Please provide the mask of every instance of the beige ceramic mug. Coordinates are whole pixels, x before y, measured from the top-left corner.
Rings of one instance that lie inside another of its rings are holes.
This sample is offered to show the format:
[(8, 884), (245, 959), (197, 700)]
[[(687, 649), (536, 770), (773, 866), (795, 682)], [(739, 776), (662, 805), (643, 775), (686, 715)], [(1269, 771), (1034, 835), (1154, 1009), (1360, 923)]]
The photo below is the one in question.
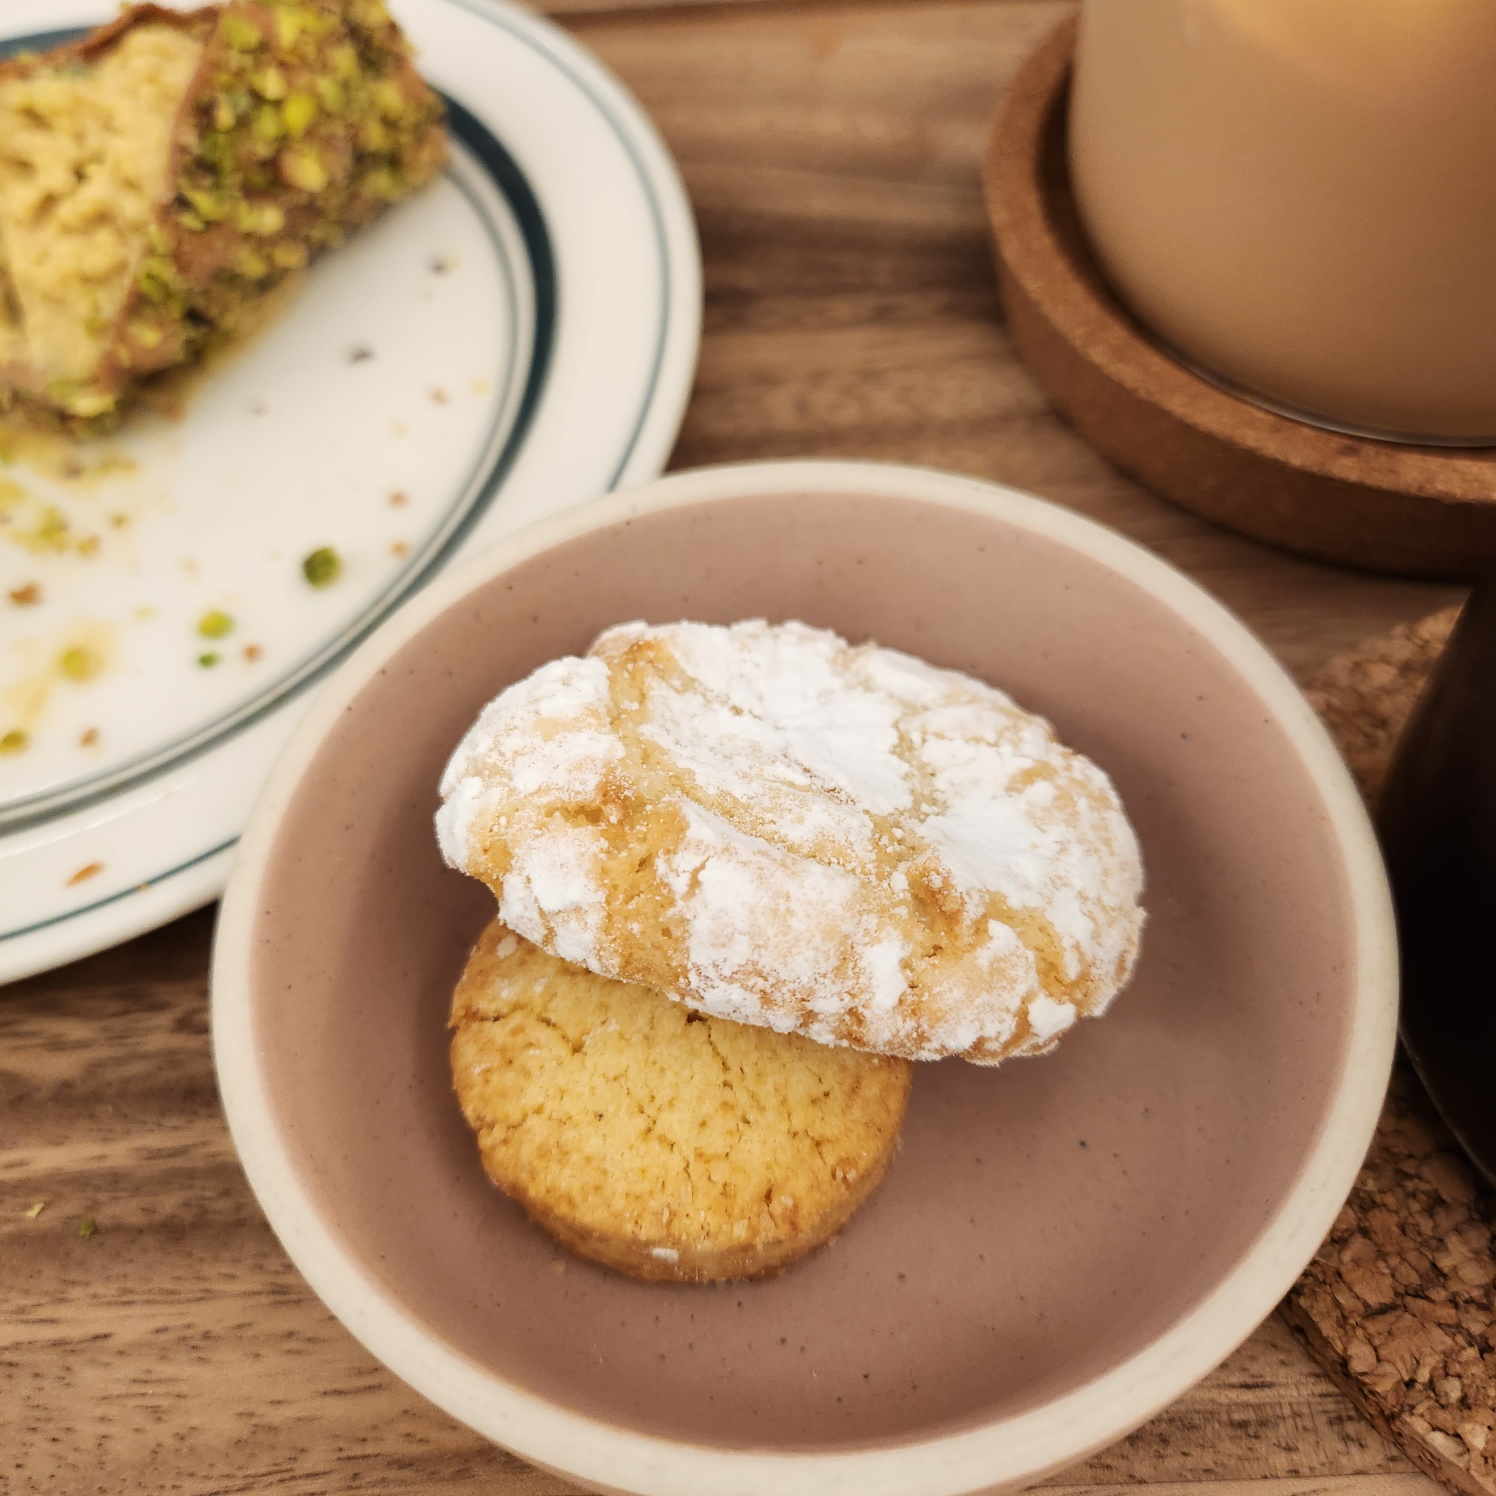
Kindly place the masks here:
[(1496, 442), (1496, 8), (1493, 0), (1085, 0), (1070, 107), (1069, 162), (1082, 219), (1100, 263), (1119, 295), (1160, 340), (1197, 367), (1291, 414), (1367, 434), (1463, 444)]

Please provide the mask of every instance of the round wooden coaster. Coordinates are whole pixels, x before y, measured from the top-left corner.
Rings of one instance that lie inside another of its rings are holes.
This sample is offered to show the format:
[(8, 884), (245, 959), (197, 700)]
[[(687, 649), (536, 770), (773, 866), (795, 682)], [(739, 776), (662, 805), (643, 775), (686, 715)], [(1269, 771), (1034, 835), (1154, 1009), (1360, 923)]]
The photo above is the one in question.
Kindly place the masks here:
[[(1496, 1496), (1496, 1254), (1492, 1242), (1492, 1207), (1472, 1166), (1464, 1159), (1411, 1070), (1399, 1062), (1376, 1135), (1356, 1184), (1324, 1245), (1281, 1306), (1282, 1315), (1305, 1338), (1311, 1352), (1375, 1425), (1431, 1476), (1467, 1496)], [(1344, 753), (1364, 794), (1373, 801), (1386, 772), (1391, 752), (1458, 614), (1454, 608), (1372, 640), (1327, 664), (1307, 692)]]
[(1085, 243), (1070, 190), (1065, 148), (1065, 108), (1076, 29), (1073, 19), (1062, 25), (1024, 64), (1005, 98), (983, 172), (1001, 295), (1017, 351), (1054, 405), (1092, 445), (1126, 471), (1168, 498), (1236, 531), (1316, 558), (1396, 573), (1456, 579), (1472, 577), (1482, 560), (1496, 557), (1496, 449), (1462, 450), (1407, 446), (1334, 433), (1265, 410), (1198, 377), (1154, 345), (1107, 290)]

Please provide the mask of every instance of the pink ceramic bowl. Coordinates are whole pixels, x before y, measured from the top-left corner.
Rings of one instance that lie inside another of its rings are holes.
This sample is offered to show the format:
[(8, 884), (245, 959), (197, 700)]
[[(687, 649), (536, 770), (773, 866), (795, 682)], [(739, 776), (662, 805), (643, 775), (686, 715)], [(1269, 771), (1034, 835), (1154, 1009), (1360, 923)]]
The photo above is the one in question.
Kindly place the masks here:
[[(720, 1496), (932, 1496), (1023, 1484), (1126, 1433), (1216, 1365), (1273, 1307), (1327, 1232), (1370, 1139), (1393, 1050), (1396, 968), (1389, 898), (1368, 820), (1336, 752), (1294, 685), (1241, 624), (1193, 584), (1139, 547), (1059, 507), (972, 480), (876, 465), (792, 462), (690, 472), (596, 503), (517, 536), (431, 586), (367, 644), (322, 692), (275, 771), (244, 837), (221, 915), (212, 983), (218, 1077), (236, 1142), (267, 1216), (314, 1289), (369, 1349), (422, 1394), (498, 1443), (599, 1490)], [(481, 705), (506, 685), (620, 620), (731, 619), (803, 619), (974, 673), (1008, 690), (1111, 772), (1140, 833), (1151, 918), (1135, 980), (1104, 1021), (1083, 1023), (1052, 1056), (985, 1070), (954, 1061), (919, 1068), (900, 1154), (884, 1186), (833, 1245), (769, 1282), (708, 1288), (641, 1285), (567, 1256), (486, 1181), (450, 1090), (444, 1025), (451, 986), (494, 901), (486, 889), (442, 867), (431, 826), (442, 763)]]

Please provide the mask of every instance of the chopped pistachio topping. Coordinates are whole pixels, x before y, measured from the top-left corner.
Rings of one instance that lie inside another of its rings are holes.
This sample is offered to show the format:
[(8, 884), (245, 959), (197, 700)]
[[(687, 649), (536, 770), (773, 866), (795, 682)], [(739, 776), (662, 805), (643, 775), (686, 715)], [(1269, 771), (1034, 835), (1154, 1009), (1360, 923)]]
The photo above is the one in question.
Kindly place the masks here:
[(40, 1201), (32, 1204), (25, 1212), (27, 1219), (35, 1220), (41, 1214), (45, 1207), (46, 1202)]
[(407, 106), (406, 96), (398, 84), (391, 79), (381, 79), (374, 87), (373, 96), (375, 104), (381, 114), (390, 121), (398, 121), (405, 113)]
[(250, 22), (239, 16), (231, 14), (225, 17), (223, 24), (223, 34), (230, 47), (237, 51), (246, 52), (257, 50), (263, 43), (264, 39), (259, 29)]
[(253, 87), (266, 101), (279, 102), (287, 97), (288, 87), (284, 73), (277, 67), (272, 65), (255, 74), (251, 80)]
[(19, 728), (14, 728), (0, 735), (0, 754), (15, 754), (25, 749), (29, 743), (30, 739), (29, 733)]
[(366, 172), (360, 182), (360, 188), (365, 196), (379, 200), (395, 201), (403, 195), (403, 183), (398, 173), (387, 167), (376, 167)]
[(236, 251), (235, 266), (238, 273), (251, 280), (259, 281), (269, 274), (271, 267), (266, 257), (245, 244)]
[(299, 149), (283, 151), (278, 159), (281, 175), (289, 185), (312, 194), (322, 191), (328, 184), (328, 172), (315, 150)]
[(322, 547), (308, 555), (301, 564), (305, 579), (312, 587), (321, 588), (330, 585), (338, 579), (342, 570), (342, 561), (338, 552), (332, 547)]
[(358, 142), (361, 148), (370, 152), (384, 152), (390, 148), (392, 137), (388, 128), (381, 120), (372, 117), (365, 120), (359, 127)]
[(200, 668), (212, 668), (220, 664), (221, 656), (218, 652), (209, 651), (199, 655), (196, 662)]
[[(79, 390), (62, 395), (58, 401), (71, 415), (86, 418), (100, 415), (113, 411), (117, 403), (117, 397), (102, 391)], [(62, 520), (62, 528), (66, 528), (66, 521)]]
[(317, 102), (310, 93), (297, 91), (290, 94), (285, 100), (282, 106), (282, 116), (287, 133), (294, 139), (299, 139), (303, 135), (316, 119), (318, 112)]
[(297, 9), (285, 8), (278, 12), (276, 19), (278, 46), (286, 52), (294, 48), (305, 27), (305, 15)]
[(225, 217), (230, 210), (230, 203), (226, 195), (199, 188), (183, 187), (182, 194), (191, 204), (201, 218), (208, 222), (215, 222)]
[(77, 1236), (82, 1239), (87, 1239), (96, 1234), (97, 1228), (94, 1218), (90, 1215), (82, 1218), (77, 1227)]
[(285, 224), (285, 215), (280, 206), (272, 203), (253, 204), (241, 203), (236, 214), (238, 225), (241, 231), (261, 237), (269, 237), (281, 231)]
[(256, 111), (251, 124), (251, 134), (254, 140), (268, 144), (280, 139), (283, 124), (280, 111), (268, 105), (263, 105)]
[(197, 630), (200, 635), (214, 639), (223, 637), (232, 631), (235, 625), (232, 616), (218, 608), (205, 613), (198, 621)]

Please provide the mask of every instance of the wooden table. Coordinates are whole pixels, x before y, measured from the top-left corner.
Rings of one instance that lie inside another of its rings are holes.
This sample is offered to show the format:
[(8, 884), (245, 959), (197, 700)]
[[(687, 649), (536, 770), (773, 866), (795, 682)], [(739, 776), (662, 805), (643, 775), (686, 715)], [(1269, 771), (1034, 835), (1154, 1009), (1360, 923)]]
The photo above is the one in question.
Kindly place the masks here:
[[(697, 386), (676, 453), (675, 466), (797, 454), (881, 458), (947, 467), (1028, 488), (1115, 525), (1179, 564), (1246, 617), (1292, 670), (1302, 675), (1361, 636), (1455, 600), (1454, 590), (1364, 576), (1299, 561), (1222, 533), (1142, 491), (1096, 456), (1055, 417), (1015, 359), (996, 305), (977, 170), (997, 96), (1020, 58), (1069, 8), (1059, 0), (697, 5), (607, 12), (591, 0), (559, 0), (567, 24), (635, 89), (677, 155), (698, 214), (706, 269), (706, 327)], [(493, 1448), (422, 1401), (376, 1364), (324, 1310), (287, 1261), (251, 1197), (228, 1141), (211, 1073), (205, 1001), (211, 911), (116, 950), (0, 993), (0, 1493), (490, 1493), (531, 1496), (571, 1489)], [(1418, 1496), (1438, 1490), (1368, 1428), (1274, 1318), (1200, 1387), (1128, 1439), (1047, 1484), (1080, 1493), (1145, 1483), (1190, 1496), (1291, 1496), (1332, 1489), (1354, 1496)]]

